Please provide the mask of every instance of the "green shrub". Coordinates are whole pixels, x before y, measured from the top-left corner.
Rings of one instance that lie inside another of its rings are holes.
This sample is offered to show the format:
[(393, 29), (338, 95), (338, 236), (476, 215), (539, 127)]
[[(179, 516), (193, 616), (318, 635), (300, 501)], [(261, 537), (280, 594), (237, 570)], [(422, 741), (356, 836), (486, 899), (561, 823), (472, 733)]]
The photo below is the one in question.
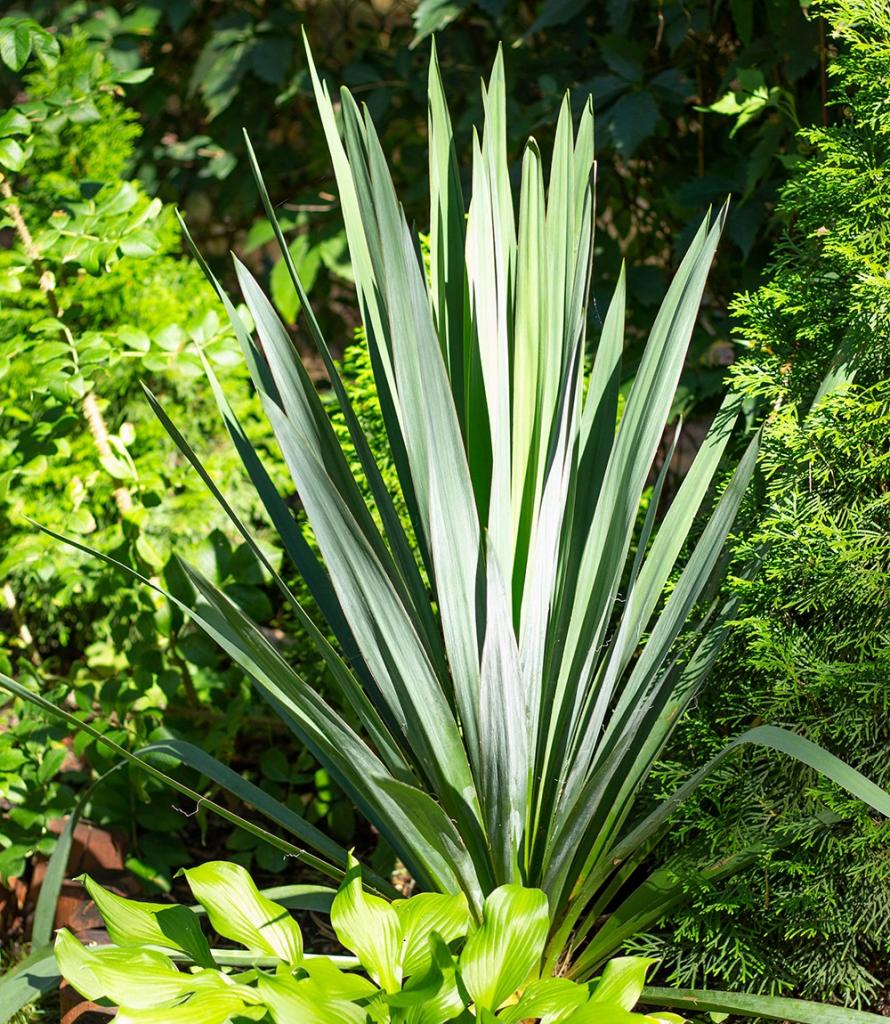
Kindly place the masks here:
[[(736, 383), (751, 404), (770, 411), (761, 460), (760, 485), (742, 514), (736, 573), (754, 556), (761, 564), (754, 578), (730, 584), (739, 601), (733, 633), (693, 721), (685, 728), (666, 776), (671, 785), (686, 768), (690, 754), (719, 749), (725, 735), (755, 721), (798, 724), (813, 739), (846, 758), (886, 788), (890, 782), (890, 721), (887, 681), (890, 668), (890, 273), (890, 8), (884, 3), (831, 1), (817, 8), (833, 25), (842, 54), (830, 67), (834, 88), (833, 122), (802, 133), (811, 154), (796, 167), (779, 204), (787, 229), (761, 287), (735, 302), (739, 337), (747, 351), (732, 370)], [(680, 833), (686, 841), (703, 832), (705, 849), (726, 853), (775, 821), (828, 805), (850, 821), (838, 829), (787, 833), (790, 842), (760, 867), (715, 890), (699, 887), (690, 908), (672, 921), (669, 933), (635, 948), (666, 956), (675, 980), (789, 989), (851, 1003), (875, 1003), (890, 983), (887, 966), (890, 949), (890, 838), (886, 824), (840, 800), (811, 773), (752, 754), (708, 791), (706, 800)], [(841, 386), (814, 405), (827, 374)]]
[[(24, 679), (39, 671), (51, 693), (69, 693), (80, 717), (100, 715), (107, 733), (133, 749), (160, 735), (198, 737), (223, 757), (238, 757), (279, 795), (315, 818), (328, 816), (338, 834), (348, 837), (350, 806), (337, 797), (305, 750), (281, 763), (266, 749), (278, 726), (267, 717), (251, 722), (250, 683), (165, 601), (135, 592), (114, 572), (52, 542), (24, 518), (88, 539), (173, 588), (182, 587), (170, 557), (174, 540), (258, 621), (277, 627), (280, 610), (269, 601), (266, 574), (248, 548), (224, 532), (225, 517), (206, 499), (202, 484), (187, 464), (171, 457), (167, 436), (145, 402), (142, 380), (202, 430), (202, 457), (218, 479), (230, 480), (241, 465), (225, 443), (215, 407), (197, 383), (204, 377), (197, 346), (232, 389), (233, 401), (260, 447), (267, 441), (230, 326), (198, 266), (181, 256), (179, 230), (171, 211), (129, 179), (138, 127), (120, 95), (134, 76), (117, 71), (79, 34), (62, 38), (62, 57), (29, 62), (9, 93), (24, 92), (0, 120), (0, 210), (14, 243), (0, 252), (0, 424), (0, 579), (0, 663)], [(0, 709), (0, 797), (12, 805), (0, 824), (0, 876), (19, 875), (32, 851), (48, 852), (54, 840), (45, 823), (68, 812), (85, 783), (111, 765), (102, 746), (76, 737), (69, 752), (67, 731), (24, 712), (18, 702)], [(188, 822), (157, 785), (120, 771), (95, 792), (87, 812), (92, 821), (127, 830), (134, 842), (130, 867), (166, 887), (171, 867), (189, 856), (179, 836)], [(284, 860), (266, 844), (246, 843), (232, 836), (233, 855), (276, 871)], [(232, 496), (239, 513), (253, 520), (258, 502), (242, 489)], [(243, 714), (222, 715), (222, 706)]]

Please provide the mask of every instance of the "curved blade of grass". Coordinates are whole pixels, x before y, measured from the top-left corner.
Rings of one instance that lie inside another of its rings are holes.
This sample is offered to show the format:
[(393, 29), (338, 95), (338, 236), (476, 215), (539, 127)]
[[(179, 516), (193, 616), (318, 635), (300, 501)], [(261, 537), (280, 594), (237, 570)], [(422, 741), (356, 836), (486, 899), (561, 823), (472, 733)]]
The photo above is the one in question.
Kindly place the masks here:
[(808, 766), (884, 816), (890, 818), (890, 794), (848, 764), (811, 741), (788, 730), (773, 726), (763, 725), (747, 731), (734, 739), (651, 813), (610, 851), (610, 860), (619, 863), (643, 842), (659, 830), (708, 775), (740, 746), (755, 745), (783, 753)]
[[(150, 744), (138, 750), (140, 756), (158, 755), (186, 765), (212, 781), (222, 789), (235, 796), (243, 803), (252, 807), (329, 858), (331, 862), (345, 866), (347, 855), (346, 850), (301, 816), (234, 771), (191, 743), (175, 739), (165, 739)], [(378, 876), (375, 883), (386, 885)]]
[(56, 963), (52, 946), (44, 946), (33, 950), (30, 954), (9, 971), (0, 976), (0, 1024), (8, 1024), (17, 1013), (60, 985), (61, 976)]
[(864, 1011), (789, 998), (742, 993), (702, 990), (686, 990), (646, 986), (643, 991), (643, 1002), (662, 1007), (671, 1007), (690, 1012), (706, 1012), (739, 1014), (743, 1016), (790, 1022), (797, 1024), (885, 1024), (887, 1017)]
[(81, 793), (68, 816), (66, 823), (56, 842), (47, 863), (45, 875), (41, 883), (35, 907), (31, 936), (32, 944), (36, 949), (51, 944), (58, 899), (64, 882), (75, 829), (94, 790), (105, 781), (108, 777), (121, 768), (121, 764), (117, 764), (92, 783)]

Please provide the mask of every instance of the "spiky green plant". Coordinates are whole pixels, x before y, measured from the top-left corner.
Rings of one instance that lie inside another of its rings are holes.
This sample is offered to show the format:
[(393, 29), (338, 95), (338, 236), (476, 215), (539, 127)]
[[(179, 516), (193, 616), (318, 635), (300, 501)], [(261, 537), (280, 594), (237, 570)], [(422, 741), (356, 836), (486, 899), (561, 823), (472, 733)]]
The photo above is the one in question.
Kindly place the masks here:
[[(619, 417), (625, 283), (620, 279), (585, 375), (587, 300), (593, 251), (593, 111), (588, 102), (575, 132), (568, 98), (562, 106), (546, 192), (543, 160), (534, 140), (524, 150), (517, 220), (507, 164), (504, 73), (500, 55), (484, 93), (485, 128), (473, 141), (472, 199), (466, 217), (450, 121), (434, 55), (429, 78), (430, 263), (428, 272), (400, 206), (370, 116), (343, 90), (339, 114), (309, 55), (310, 71), (334, 169), (381, 407), (416, 542), (412, 547), (348, 401), (296, 270), (289, 266), (309, 327), (327, 366), (382, 525), (380, 530), (359, 490), (321, 401), (273, 307), (247, 269), (236, 261), (238, 279), (257, 331), (256, 340), (220, 291), (313, 530), (321, 561), (305, 541), (207, 365), (210, 385), (251, 480), (341, 646), (342, 655), (326, 641), (276, 573), (274, 578), (319, 649), (340, 695), (362, 725), (362, 736), (300, 676), (242, 611), (195, 569), (184, 566), (197, 594), (191, 617), (253, 677), (259, 690), (386, 838), (422, 888), (464, 893), (477, 916), (487, 892), (512, 881), (547, 893), (551, 923), (544, 968), (587, 979), (628, 936), (660, 916), (683, 891), (665, 870), (639, 882), (638, 871), (669, 825), (671, 813), (733, 748), (748, 742), (783, 751), (819, 769), (887, 815), (889, 795), (800, 736), (770, 727), (755, 728), (736, 739), (662, 805), (645, 814), (637, 795), (679, 716), (698, 692), (723, 638), (723, 624), (733, 609), (707, 607), (707, 595), (757, 453), (753, 439), (695, 541), (690, 537), (737, 418), (734, 400), (726, 401), (673, 501), (657, 523), (663, 470), (639, 530), (639, 508), (669, 412), (724, 216), (705, 217), (662, 304)], [(194, 748), (170, 742), (159, 746), (250, 801), (314, 852), (271, 838), (331, 876), (341, 874), (346, 855), (315, 829)], [(159, 417), (249, 543), (252, 538), (175, 426), (150, 395)], [(744, 854), (703, 868), (711, 878), (730, 872), (746, 860)], [(257, 173), (270, 218), (275, 216)]]

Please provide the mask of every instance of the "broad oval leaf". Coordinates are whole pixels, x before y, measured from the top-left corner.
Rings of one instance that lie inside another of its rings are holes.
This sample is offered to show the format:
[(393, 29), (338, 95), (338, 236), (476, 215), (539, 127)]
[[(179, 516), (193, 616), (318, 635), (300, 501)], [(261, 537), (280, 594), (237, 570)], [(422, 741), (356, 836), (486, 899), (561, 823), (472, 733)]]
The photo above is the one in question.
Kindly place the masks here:
[(351, 1001), (363, 999), (372, 995), (379, 990), (369, 979), (358, 973), (343, 970), (329, 958), (320, 956), (305, 959), (300, 968), (306, 975), (303, 987), (306, 992), (316, 992), (319, 999), (330, 998)]
[(147, 903), (119, 896), (109, 891), (85, 874), (81, 880), (100, 913), (112, 942), (120, 946), (150, 945), (170, 951), (187, 953), (199, 966), (214, 967), (207, 940), (202, 931), (198, 919), (188, 908), (178, 905)]
[(468, 939), (460, 958), (460, 973), (466, 989), (478, 1007), (494, 1011), (525, 982), (538, 967), (544, 948), (549, 927), (548, 899), (542, 891), (511, 884), (500, 887), (492, 892), (485, 901), (482, 926)]
[(588, 1001), (589, 993), (587, 986), (572, 981), (566, 978), (552, 977), (531, 983), (515, 1004), (501, 1011), (497, 1018), (503, 1024), (515, 1024), (530, 1019), (540, 1019), (542, 1024), (559, 1024)]
[(359, 864), (350, 852), (348, 859), (348, 871), (331, 906), (331, 921), (340, 942), (354, 953), (371, 976), (388, 994), (400, 991), (402, 979), (402, 948), (403, 934), (399, 916), (390, 903), (380, 897), (368, 894), (363, 890)]
[[(86, 948), (64, 927), (57, 934), (54, 950), (60, 973), (82, 995), (91, 1000), (106, 998), (117, 1004), (136, 1009), (170, 1006), (188, 994), (201, 990), (229, 988), (228, 982), (219, 971), (202, 970), (192, 974), (181, 973), (165, 954), (144, 948)], [(238, 991), (246, 991), (243, 986), (238, 986)]]
[(591, 1001), (597, 1003), (616, 1004), (627, 1010), (632, 1010), (639, 1001), (645, 984), (647, 971), (656, 961), (650, 958), (634, 957), (615, 957), (606, 964), (602, 975), (591, 996)]
[(431, 937), (434, 932), (446, 943), (466, 935), (471, 921), (467, 900), (464, 894), (449, 895), (434, 893), (420, 893), (407, 900), (396, 900), (392, 905), (398, 916), (402, 932), (403, 946), (402, 971), (404, 978), (427, 971), (433, 961)]
[(260, 893), (246, 869), (238, 864), (216, 861), (206, 863), (195, 868), (183, 870), (195, 898), (206, 909), (211, 926), (221, 935), (239, 943), (252, 951), (277, 957), (289, 965), (299, 964), (303, 957), (303, 941), (299, 927), (287, 910)]
[(366, 1011), (354, 1003), (333, 997), (323, 1000), (319, 999), (315, 988), (285, 975), (270, 977), (261, 974), (257, 980), (257, 991), (268, 1009), (275, 1024), (324, 1024), (366, 1024)]

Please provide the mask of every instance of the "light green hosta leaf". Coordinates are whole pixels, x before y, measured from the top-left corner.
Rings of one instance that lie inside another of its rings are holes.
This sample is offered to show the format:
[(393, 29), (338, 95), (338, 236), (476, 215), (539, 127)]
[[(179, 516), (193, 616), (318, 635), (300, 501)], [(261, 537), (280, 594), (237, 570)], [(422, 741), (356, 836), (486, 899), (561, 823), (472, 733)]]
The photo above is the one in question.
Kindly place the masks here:
[(272, 977), (260, 975), (257, 980), (257, 992), (270, 1012), (275, 1024), (343, 1024), (365, 1024), (366, 1016), (365, 1010), (351, 1002), (331, 996), (327, 999), (319, 999), (316, 987), (283, 975)]
[(505, 1024), (518, 1024), (522, 1021), (540, 1018), (542, 1024), (559, 1024), (567, 1018), (577, 1009), (587, 1002), (589, 993), (587, 987), (565, 978), (551, 977), (532, 983), (524, 992), (518, 1002), (506, 1008), (499, 1013), (498, 1020)]
[(565, 1024), (684, 1024), (684, 1018), (664, 1011), (659, 1011), (653, 1014), (644, 1014), (634, 1013), (614, 1003), (606, 1003), (596, 1002), (591, 1000), (565, 1019)]
[(369, 979), (358, 973), (343, 971), (333, 961), (326, 957), (315, 957), (305, 960), (300, 966), (307, 976), (303, 982), (303, 987), (306, 992), (315, 992), (318, 999), (330, 998), (351, 1001), (363, 999), (374, 994), (378, 989)]
[(186, 1002), (176, 1007), (161, 1009), (154, 1008), (136, 1009), (121, 1008), (115, 1019), (115, 1024), (224, 1024), (234, 1019), (262, 1020), (266, 1015), (266, 1007), (259, 1005), (245, 1005), (234, 992), (219, 990), (221, 991), (201, 993), (192, 997)]
[[(180, 972), (169, 958), (162, 953), (144, 948), (85, 947), (66, 929), (61, 929), (57, 935), (54, 949), (60, 972), (79, 993), (91, 1000), (107, 998), (118, 1005), (125, 1004), (134, 1009), (169, 1006), (193, 992), (230, 988), (227, 979), (218, 971), (202, 970), (192, 974)], [(251, 992), (245, 986), (238, 986), (239, 999)]]
[(288, 964), (296, 965), (303, 959), (303, 943), (299, 926), (284, 908), (261, 894), (246, 869), (238, 864), (216, 861), (183, 871), (196, 900), (206, 909), (211, 926), (221, 935), (239, 943), (252, 951), (277, 957)]
[(616, 957), (607, 963), (602, 975), (591, 996), (591, 1001), (597, 1003), (616, 1004), (630, 1011), (640, 999), (649, 967), (657, 961), (652, 959), (639, 957)]
[(389, 994), (400, 991), (402, 978), (402, 927), (398, 914), (386, 900), (365, 893), (362, 886), (359, 864), (350, 853), (348, 860), (348, 871), (331, 907), (331, 923), (341, 943), (354, 952), (373, 979)]
[(485, 901), (482, 926), (469, 938), (460, 957), (460, 973), (467, 990), (474, 1002), (483, 1009), (496, 1010), (537, 968), (543, 952), (549, 927), (548, 902), (543, 891), (507, 884), (493, 891)]
[(81, 880), (97, 907), (104, 921), (111, 941), (119, 946), (150, 945), (169, 951), (184, 952), (202, 967), (214, 967), (207, 940), (202, 931), (198, 919), (188, 908), (176, 905), (147, 903), (125, 898), (110, 892), (85, 874)]
[(396, 900), (392, 905), (398, 916), (402, 932), (403, 943), (402, 974), (406, 977), (427, 971), (432, 963), (431, 935), (434, 931), (446, 944), (467, 934), (471, 919), (465, 894), (447, 895), (435, 893), (420, 893), (407, 900)]
[[(400, 996), (399, 1005), (408, 1007), (405, 1024), (441, 1024), (459, 1017), (466, 1005), (457, 978), (457, 963), (445, 943), (437, 934), (433, 933), (430, 938), (432, 961), (428, 974), (410, 979)], [(415, 993), (423, 995), (417, 1003), (411, 1001)]]

